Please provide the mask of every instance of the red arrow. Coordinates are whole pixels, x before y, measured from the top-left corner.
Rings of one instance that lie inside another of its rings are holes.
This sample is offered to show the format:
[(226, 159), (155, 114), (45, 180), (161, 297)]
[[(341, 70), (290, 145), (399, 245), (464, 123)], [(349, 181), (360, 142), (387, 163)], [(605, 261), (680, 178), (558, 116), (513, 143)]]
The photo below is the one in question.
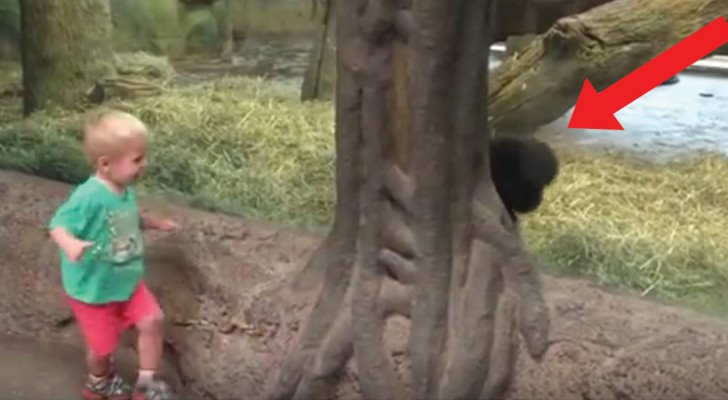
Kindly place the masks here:
[(728, 42), (728, 22), (724, 17), (720, 16), (704, 27), (684, 39), (604, 90), (597, 93), (590, 81), (586, 78), (567, 128), (585, 129), (624, 130), (614, 114), (665, 81)]

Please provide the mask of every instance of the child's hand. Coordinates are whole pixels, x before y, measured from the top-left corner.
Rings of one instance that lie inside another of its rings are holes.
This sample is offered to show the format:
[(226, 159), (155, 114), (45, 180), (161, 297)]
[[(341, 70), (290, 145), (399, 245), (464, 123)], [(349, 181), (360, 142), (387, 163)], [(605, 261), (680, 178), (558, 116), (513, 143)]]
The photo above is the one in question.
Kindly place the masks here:
[(156, 228), (163, 231), (169, 231), (176, 230), (179, 226), (177, 223), (170, 219), (161, 219), (157, 221), (156, 222)]
[(170, 231), (178, 229), (178, 224), (172, 220), (167, 218), (162, 218), (148, 214), (144, 215), (140, 214), (141, 222), (141, 228), (145, 230), (155, 230)]
[(87, 241), (80, 240), (73, 238), (73, 240), (69, 240), (64, 249), (67, 257), (70, 261), (75, 262), (79, 261), (83, 256), (85, 250), (95, 243)]

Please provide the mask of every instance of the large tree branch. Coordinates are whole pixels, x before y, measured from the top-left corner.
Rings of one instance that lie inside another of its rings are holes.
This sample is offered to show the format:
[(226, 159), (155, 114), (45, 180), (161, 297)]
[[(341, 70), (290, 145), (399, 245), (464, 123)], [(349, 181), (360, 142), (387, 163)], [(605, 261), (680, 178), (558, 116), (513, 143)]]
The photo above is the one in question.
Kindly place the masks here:
[(530, 135), (541, 126), (560, 118), (575, 104), (585, 79), (589, 79), (598, 91), (603, 89), (697, 30), (719, 15), (728, 15), (728, 3), (724, 0), (615, 0), (581, 14), (560, 19), (545, 33), (539, 36), (527, 47), (507, 60), (491, 75), (489, 96), (491, 122), (496, 134), (513, 134)]

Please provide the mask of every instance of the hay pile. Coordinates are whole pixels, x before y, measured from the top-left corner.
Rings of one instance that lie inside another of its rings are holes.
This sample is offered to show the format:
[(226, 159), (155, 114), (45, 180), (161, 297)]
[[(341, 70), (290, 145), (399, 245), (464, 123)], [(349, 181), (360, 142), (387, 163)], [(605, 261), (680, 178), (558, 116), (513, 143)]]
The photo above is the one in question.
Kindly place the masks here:
[[(536, 213), (524, 218), (524, 234), (535, 255), (556, 270), (590, 276), (601, 282), (660, 297), (712, 308), (725, 301), (728, 284), (728, 235), (726, 231), (728, 203), (728, 162), (714, 155), (659, 167), (644, 165), (609, 156), (582, 155), (565, 157), (559, 179), (547, 192), (545, 205)], [(329, 103), (299, 103), (297, 90), (266, 81), (250, 79), (228, 79), (184, 88), (171, 88), (161, 96), (110, 104), (138, 115), (151, 127), (154, 141), (144, 190), (155, 193), (179, 196), (200, 207), (311, 227), (323, 227), (331, 220), (333, 203), (333, 110)], [(0, 168), (10, 168), (71, 182), (78, 182), (89, 173), (79, 150), (80, 116), (72, 114), (41, 114), (22, 124), (17, 114), (5, 113), (0, 131)]]
[(533, 215), (525, 219), (524, 235), (540, 257), (559, 270), (595, 278), (601, 283), (634, 289), (645, 295), (651, 294), (664, 300), (688, 301), (691, 305), (711, 311), (723, 309), (728, 296), (728, 184), (728, 162), (724, 157), (707, 154), (662, 165), (648, 165), (618, 156), (593, 155), (563, 158), (562, 172), (555, 185), (548, 190), (544, 206)]

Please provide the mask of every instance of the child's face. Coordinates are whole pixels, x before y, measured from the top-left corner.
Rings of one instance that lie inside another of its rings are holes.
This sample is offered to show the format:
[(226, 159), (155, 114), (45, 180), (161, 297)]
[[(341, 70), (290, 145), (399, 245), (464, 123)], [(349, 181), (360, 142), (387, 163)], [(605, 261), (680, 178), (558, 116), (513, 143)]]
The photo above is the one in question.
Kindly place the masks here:
[(118, 185), (124, 186), (132, 183), (140, 178), (146, 164), (146, 147), (143, 143), (131, 148), (115, 158), (108, 160), (107, 164), (108, 178)]

